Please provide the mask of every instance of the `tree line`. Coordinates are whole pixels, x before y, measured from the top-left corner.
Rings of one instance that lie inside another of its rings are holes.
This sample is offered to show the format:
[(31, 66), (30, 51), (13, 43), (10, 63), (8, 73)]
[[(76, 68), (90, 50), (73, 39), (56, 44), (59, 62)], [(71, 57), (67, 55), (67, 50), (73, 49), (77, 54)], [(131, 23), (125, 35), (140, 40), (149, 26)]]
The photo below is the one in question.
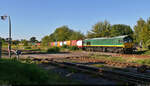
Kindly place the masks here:
[(111, 37), (124, 35), (128, 35), (132, 37), (134, 41), (134, 43), (141, 44), (142, 47), (144, 48), (148, 48), (149, 45), (150, 47), (150, 18), (148, 18), (146, 22), (144, 19), (140, 18), (137, 22), (135, 26), (132, 29), (129, 25), (121, 24), (117, 24), (111, 25), (107, 20), (98, 22), (92, 26), (92, 29), (88, 31), (87, 32), (85, 35), (79, 31), (75, 31), (71, 29), (67, 26), (63, 26), (56, 28), (54, 32), (49, 35), (43, 37), (41, 42), (43, 46), (47, 46), (49, 42), (54, 41), (59, 41), (72, 40), (76, 40), (89, 38), (104, 37)]
[[(24, 46), (28, 46), (29, 44), (32, 45), (32, 43), (37, 43), (41, 42), (37, 40), (36, 37), (32, 37), (28, 40), (24, 39), (18, 40), (13, 40), (11, 41), (12, 45), (18, 45), (19, 43), (23, 45)], [(6, 38), (1, 38), (0, 36), (0, 39), (3, 45), (7, 45), (8, 43), (8, 38), (4, 39)]]
[[(41, 40), (41, 41), (36, 40), (36, 37), (31, 37), (29, 40), (23, 39), (21, 41), (17, 40), (13, 40), (12, 43), (16, 45), (20, 43), (24, 44), (26, 47), (28, 44), (29, 43), (36, 43), (41, 42), (42, 46), (48, 46), (49, 44), (49, 42), (58, 41), (75, 40), (90, 38), (105, 37), (111, 37), (125, 35), (129, 35), (133, 38), (134, 42), (135, 43), (142, 46), (143, 48), (147, 48), (150, 47), (150, 18), (149, 18), (146, 20), (145, 20), (141, 18), (137, 21), (136, 25), (132, 28), (128, 25), (122, 24), (117, 24), (111, 25), (107, 20), (98, 22), (92, 26), (92, 29), (86, 32), (88, 33), (84, 34), (80, 32), (82, 31), (76, 31), (72, 29), (71, 29), (67, 26), (66, 25), (56, 28), (54, 32), (48, 35), (44, 36)], [(1, 38), (1, 39), (3, 43), (7, 43), (8, 39)]]

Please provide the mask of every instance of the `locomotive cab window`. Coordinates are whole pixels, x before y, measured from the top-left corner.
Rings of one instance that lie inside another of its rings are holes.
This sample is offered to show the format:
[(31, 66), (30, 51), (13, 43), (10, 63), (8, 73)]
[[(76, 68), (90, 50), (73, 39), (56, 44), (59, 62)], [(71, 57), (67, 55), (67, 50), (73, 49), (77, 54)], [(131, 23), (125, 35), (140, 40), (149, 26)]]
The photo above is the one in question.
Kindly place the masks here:
[(127, 37), (125, 38), (124, 39), (124, 43), (128, 43), (133, 42), (132, 39), (133, 38)]

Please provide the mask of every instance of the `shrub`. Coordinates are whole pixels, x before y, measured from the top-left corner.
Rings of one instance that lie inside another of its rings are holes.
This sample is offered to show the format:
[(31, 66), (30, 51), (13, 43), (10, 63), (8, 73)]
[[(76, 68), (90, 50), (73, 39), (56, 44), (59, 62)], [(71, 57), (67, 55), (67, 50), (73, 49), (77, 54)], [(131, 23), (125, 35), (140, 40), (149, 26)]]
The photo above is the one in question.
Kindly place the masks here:
[(29, 46), (25, 46), (24, 49), (31, 49), (31, 47)]
[(78, 50), (80, 49), (76, 46), (70, 46), (69, 49), (72, 50)]
[(69, 48), (69, 46), (67, 45), (63, 45), (62, 48)]
[(150, 50), (150, 45), (148, 45), (148, 49)]
[(51, 47), (53, 48), (49, 48), (47, 51), (48, 53), (55, 52), (59, 52), (60, 50), (60, 48), (58, 47)]

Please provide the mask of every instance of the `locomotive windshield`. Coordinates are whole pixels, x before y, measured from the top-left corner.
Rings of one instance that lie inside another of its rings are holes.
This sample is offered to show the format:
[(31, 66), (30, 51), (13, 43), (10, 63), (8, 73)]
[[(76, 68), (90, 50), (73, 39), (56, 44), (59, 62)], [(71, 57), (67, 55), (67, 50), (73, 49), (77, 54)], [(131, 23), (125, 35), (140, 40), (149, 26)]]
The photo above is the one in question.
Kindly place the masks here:
[(131, 37), (126, 37), (122, 40), (124, 40), (124, 43), (128, 43), (133, 42), (133, 41)]

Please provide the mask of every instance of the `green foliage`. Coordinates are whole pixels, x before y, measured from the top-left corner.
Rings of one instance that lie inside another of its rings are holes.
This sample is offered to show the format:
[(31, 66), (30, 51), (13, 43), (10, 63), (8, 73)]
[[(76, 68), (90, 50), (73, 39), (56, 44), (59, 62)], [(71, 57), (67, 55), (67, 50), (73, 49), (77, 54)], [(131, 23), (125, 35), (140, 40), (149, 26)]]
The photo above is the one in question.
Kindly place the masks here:
[(109, 22), (105, 20), (104, 22), (99, 22), (94, 25), (92, 30), (90, 31), (88, 31), (87, 36), (89, 38), (102, 37), (109, 37), (110, 36), (110, 32), (111, 26)]
[(12, 44), (17, 45), (21, 42), (18, 40), (14, 40), (13, 39)]
[(59, 41), (72, 40), (77, 40), (85, 38), (84, 37), (84, 35), (80, 32), (69, 29), (67, 26), (63, 26), (56, 28), (56, 29), (53, 33), (48, 36), (43, 37), (42, 40), (42, 45), (44, 46), (48, 46), (49, 42)]
[(69, 29), (67, 26), (64, 26), (60, 27), (55, 29), (57, 30), (53, 31), (55, 32), (51, 34), (50, 37), (54, 39), (51, 40), (56, 41), (60, 41), (69, 40), (71, 35), (72, 35), (73, 31), (74, 30)]
[(74, 31), (71, 36), (70, 39), (71, 40), (77, 40), (84, 39), (85, 38), (83, 34), (82, 33), (77, 31), (78, 32)]
[(54, 47), (50, 48), (46, 51), (49, 53), (56, 53), (60, 51), (60, 48), (58, 47)]
[(72, 50), (78, 50), (80, 49), (76, 46), (70, 46), (69, 49)]
[(38, 40), (36, 40), (36, 37), (31, 37), (30, 40), (31, 44), (32, 43), (38, 42)]
[(145, 21), (141, 18), (137, 21), (137, 25), (134, 26), (134, 32), (135, 30), (134, 35), (135, 39), (137, 43), (140, 43), (141, 42), (143, 48), (144, 48), (148, 47), (149, 43), (148, 45), (149, 42), (146, 41), (149, 41), (150, 37), (150, 18), (146, 21)]
[(42, 43), (41, 41), (42, 45), (43, 46), (48, 46), (50, 44), (48, 44), (51, 40), (49, 36), (46, 36), (42, 38)]
[(24, 39), (22, 39), (21, 42), (23, 45), (24, 46), (28, 46), (28, 41)]
[(15, 60), (6, 60), (0, 59), (0, 70), (1, 68), (0, 74), (1, 78), (0, 76), (0, 84), (4, 84), (19, 85), (23, 85), (36, 84), (34, 85), (43, 84), (47, 84), (50, 82), (48, 81), (49, 79), (48, 73), (41, 69), (36, 66), (37, 65), (31, 64), (27, 64), (21, 63)]
[(25, 46), (24, 49), (31, 49), (31, 47), (29, 46)]
[(62, 48), (69, 48), (69, 46), (67, 45), (63, 45)]
[(115, 24), (117, 25), (112, 25), (111, 32), (111, 36), (115, 36), (128, 35), (132, 35), (133, 33), (133, 32), (130, 26), (122, 24)]
[(150, 60), (149, 59), (145, 59), (143, 60), (137, 60), (136, 63), (141, 64), (150, 64)]
[(6, 44), (6, 40), (5, 39), (0, 37), (0, 42), (1, 40), (2, 44)]
[(1, 78), (0, 76), (0, 85), (48, 85), (65, 84), (79, 84), (79, 82), (75, 82), (67, 79), (67, 78), (62, 77), (58, 74), (55, 72), (51, 70), (47, 71), (43, 69), (38, 67), (37, 65), (33, 64), (22, 63), (14, 59), (10, 60), (6, 59), (0, 59), (0, 70), (1, 68), (0, 74)]

